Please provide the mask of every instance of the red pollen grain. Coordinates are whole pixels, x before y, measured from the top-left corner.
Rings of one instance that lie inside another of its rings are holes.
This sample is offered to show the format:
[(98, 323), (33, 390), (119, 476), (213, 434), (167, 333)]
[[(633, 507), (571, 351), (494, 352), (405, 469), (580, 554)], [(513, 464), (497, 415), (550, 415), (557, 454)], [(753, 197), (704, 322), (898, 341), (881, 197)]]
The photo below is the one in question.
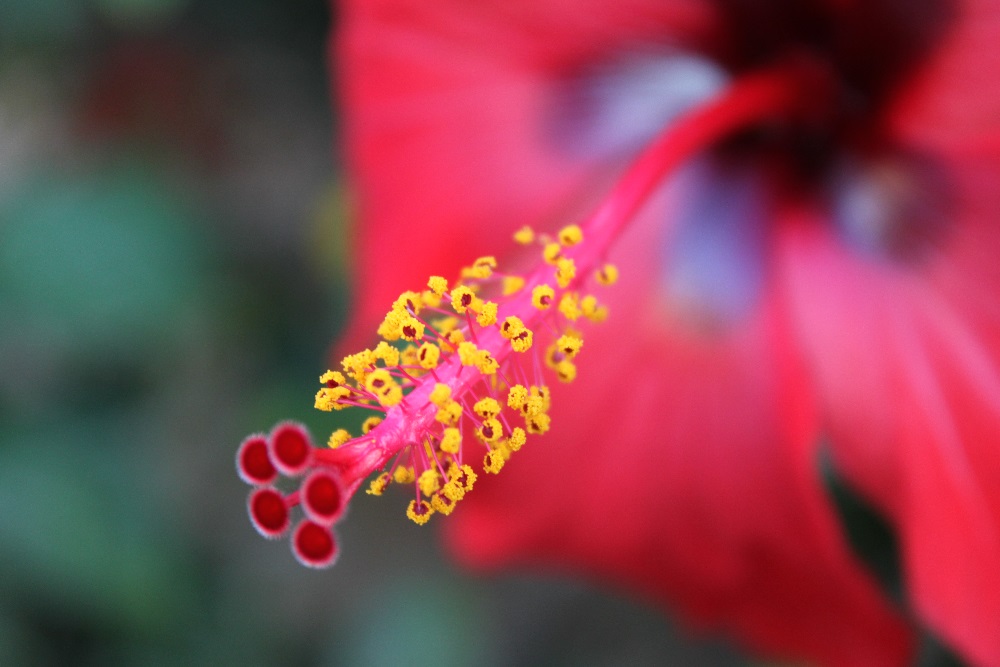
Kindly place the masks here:
[(323, 525), (330, 525), (340, 516), (343, 505), (342, 491), (339, 483), (329, 472), (319, 470), (315, 472), (307, 479), (302, 488), (303, 492), (303, 507), (311, 519)]
[(286, 531), (289, 525), (289, 512), (284, 499), (279, 492), (272, 488), (262, 488), (251, 493), (248, 502), (248, 506), (252, 522), (255, 527), (265, 538), (276, 538)]
[(248, 438), (241, 444), (237, 454), (237, 466), (239, 475), (246, 483), (254, 485), (263, 485), (271, 483), (277, 476), (277, 471), (270, 459), (266, 439), (262, 436), (256, 435)]
[(297, 527), (292, 539), (292, 550), (297, 559), (304, 565), (315, 568), (322, 568), (330, 566), (333, 562), (337, 552), (336, 544), (332, 535), (328, 528), (309, 520), (305, 520)]

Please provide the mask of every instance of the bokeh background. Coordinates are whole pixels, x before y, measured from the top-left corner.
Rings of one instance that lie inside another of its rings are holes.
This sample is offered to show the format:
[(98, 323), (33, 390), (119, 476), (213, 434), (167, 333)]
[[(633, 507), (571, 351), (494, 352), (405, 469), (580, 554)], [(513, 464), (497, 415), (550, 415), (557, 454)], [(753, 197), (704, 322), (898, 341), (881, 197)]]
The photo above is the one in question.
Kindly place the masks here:
[(233, 470), (235, 447), (246, 434), (290, 417), (325, 433), (338, 426), (311, 408), (315, 379), (350, 307), (350, 224), (336, 148), (337, 107), (331, 99), (324, 55), (333, 14), (322, 0), (11, 0), (0, 4), (0, 665), (490, 665), (747, 664), (734, 649), (710, 638), (690, 638), (651, 607), (575, 582), (523, 572), (482, 579), (456, 570), (438, 548), (432, 528), (413, 527), (394, 498), (360, 499), (340, 532), (343, 553), (335, 569), (306, 571), (290, 555), (287, 541), (267, 543), (252, 530), (245, 512), (246, 489)]

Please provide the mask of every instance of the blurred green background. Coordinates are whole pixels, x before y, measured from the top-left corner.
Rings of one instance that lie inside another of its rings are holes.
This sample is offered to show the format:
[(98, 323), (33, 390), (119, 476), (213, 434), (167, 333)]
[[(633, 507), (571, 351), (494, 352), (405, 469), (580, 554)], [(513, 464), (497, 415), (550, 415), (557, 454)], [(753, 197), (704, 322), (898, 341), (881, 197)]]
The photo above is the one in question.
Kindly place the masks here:
[(322, 434), (334, 426), (311, 407), (313, 386), (350, 305), (349, 238), (335, 150), (336, 109), (331, 107), (324, 53), (332, 13), (321, 0), (6, 0), (0, 11), (0, 665), (469, 665), (741, 664), (737, 654), (721, 644), (684, 639), (654, 610), (577, 583), (516, 573), (483, 580), (455, 570), (434, 541), (434, 531), (409, 524), (399, 503), (362, 497), (340, 531), (343, 554), (335, 569), (315, 573), (296, 564), (285, 541), (266, 543), (250, 526), (232, 459), (240, 439), (283, 418), (300, 419)]

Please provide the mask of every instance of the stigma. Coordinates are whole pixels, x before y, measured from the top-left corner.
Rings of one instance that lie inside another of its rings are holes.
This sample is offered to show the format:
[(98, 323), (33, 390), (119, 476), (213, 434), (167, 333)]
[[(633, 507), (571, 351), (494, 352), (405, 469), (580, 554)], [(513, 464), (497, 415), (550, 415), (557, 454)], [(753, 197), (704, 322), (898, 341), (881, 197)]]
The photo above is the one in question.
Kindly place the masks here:
[[(378, 345), (344, 357), (339, 368), (321, 374), (313, 405), (320, 411), (366, 410), (372, 413), (356, 436), (341, 428), (331, 432), (324, 446), (317, 446), (304, 426), (289, 422), (279, 423), (270, 433), (249, 436), (238, 449), (237, 466), (241, 478), (253, 487), (247, 506), (253, 526), (267, 539), (291, 536), (291, 549), (302, 565), (321, 568), (334, 564), (339, 550), (333, 531), (355, 494), (363, 489), (367, 495), (382, 496), (395, 486), (408, 498), (404, 515), (420, 526), (436, 515), (449, 516), (484, 474), (498, 474), (529, 439), (546, 434), (552, 427), (550, 378), (571, 383), (576, 377), (578, 356), (585, 345), (580, 321), (603, 322), (608, 310), (588, 288), (602, 289), (617, 281), (618, 268), (602, 261), (610, 241), (599, 233), (590, 237), (577, 225), (569, 225), (552, 236), (524, 228), (514, 235), (517, 243), (538, 248), (535, 266), (525, 274), (500, 271), (495, 257), (481, 257), (462, 270), (454, 285), (441, 276), (431, 276), (422, 290), (403, 292), (392, 304), (377, 331)], [(292, 530), (292, 516), (299, 507), (302, 517)]]

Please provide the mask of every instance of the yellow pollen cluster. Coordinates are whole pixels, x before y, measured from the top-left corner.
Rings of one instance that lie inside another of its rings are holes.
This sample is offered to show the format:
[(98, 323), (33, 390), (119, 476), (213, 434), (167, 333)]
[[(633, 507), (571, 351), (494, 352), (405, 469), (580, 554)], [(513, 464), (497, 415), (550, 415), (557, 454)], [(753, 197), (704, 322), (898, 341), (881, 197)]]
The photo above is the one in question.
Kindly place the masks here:
[[(476, 482), (476, 473), (467, 462), (471, 446), (485, 448), (482, 470), (495, 475), (526, 443), (529, 435), (542, 435), (551, 429), (551, 391), (541, 376), (545, 367), (563, 382), (573, 381), (577, 373), (576, 360), (583, 346), (583, 335), (571, 327), (582, 318), (601, 322), (608, 313), (594, 295), (579, 291), (585, 281), (611, 286), (618, 280), (618, 268), (608, 263), (595, 268), (590, 260), (579, 266), (580, 258), (593, 256), (580, 250), (588, 241), (579, 225), (568, 225), (553, 237), (524, 227), (514, 235), (517, 243), (539, 247), (540, 261), (532, 274), (516, 275), (502, 273), (494, 256), (483, 256), (462, 270), (458, 281), (451, 285), (443, 276), (430, 276), (423, 292), (405, 291), (395, 300), (377, 330), (381, 339), (375, 347), (344, 357), (341, 370), (321, 374), (315, 406), (324, 412), (357, 405), (383, 413), (366, 419), (356, 440), (343, 428), (331, 433), (326, 454), (338, 467), (356, 453), (360, 461), (376, 461), (366, 493), (381, 496), (390, 485), (412, 485), (414, 495), (405, 514), (421, 526), (435, 514), (450, 515)], [(541, 351), (533, 343), (537, 336), (542, 343)]]
[(552, 287), (543, 283), (533, 288), (532, 293), (532, 302), (535, 307), (541, 310), (549, 308), (552, 304), (552, 300), (554, 299), (555, 293)]
[(351, 439), (350, 433), (345, 429), (338, 429), (332, 433), (328, 441), (328, 446), (331, 448), (336, 448), (342, 445)]
[(516, 276), (507, 276), (503, 278), (502, 291), (502, 296), (509, 296), (516, 293), (522, 289), (525, 283), (524, 277)]
[(583, 239), (583, 234), (581, 228), (576, 225), (569, 225), (560, 230), (559, 235), (559, 241), (563, 246), (570, 247), (579, 244)]
[(606, 264), (595, 273), (595, 277), (598, 282), (603, 285), (608, 286), (615, 284), (617, 282), (619, 274), (617, 267), (612, 264)]
[(489, 256), (477, 258), (473, 265), (462, 270), (461, 275), (462, 279), (485, 279), (490, 277), (497, 266), (496, 257)]
[(513, 237), (516, 243), (523, 245), (528, 245), (534, 242), (535, 238), (535, 234), (531, 227), (527, 226), (524, 226), (514, 233)]
[(363, 422), (362, 427), (362, 432), (367, 435), (371, 430), (377, 426), (383, 421), (382, 418), (376, 417), (369, 417)]
[(458, 286), (451, 291), (452, 298), (451, 303), (454, 310), (460, 314), (464, 314), (468, 310), (475, 312), (479, 311), (482, 303), (473, 290), (466, 286)]
[(440, 357), (440, 349), (434, 344), (426, 341), (417, 352), (417, 360), (419, 365), (423, 368), (427, 370), (433, 369), (437, 367)]

